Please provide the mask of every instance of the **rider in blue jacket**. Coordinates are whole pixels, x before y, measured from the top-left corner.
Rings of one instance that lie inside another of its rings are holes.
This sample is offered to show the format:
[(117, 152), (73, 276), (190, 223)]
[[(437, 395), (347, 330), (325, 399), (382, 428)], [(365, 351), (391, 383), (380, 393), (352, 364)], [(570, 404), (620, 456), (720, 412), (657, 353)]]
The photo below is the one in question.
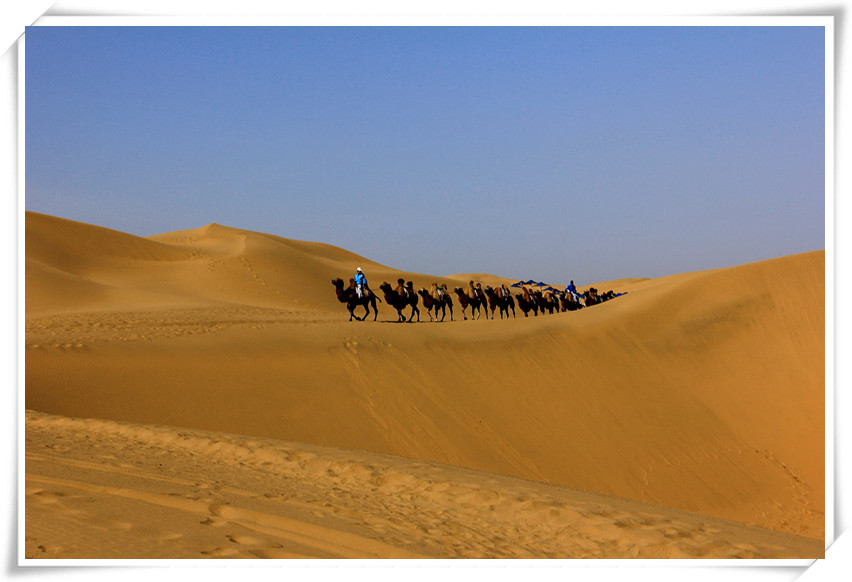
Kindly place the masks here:
[(566, 293), (570, 293), (574, 300), (579, 301), (580, 297), (578, 293), (574, 283), (572, 279), (569, 284), (569, 285), (566, 286)]
[(359, 298), (364, 295), (364, 291), (369, 288), (367, 284), (367, 280), (360, 267), (356, 267), (356, 273), (354, 277), (354, 281), (356, 286), (356, 292)]

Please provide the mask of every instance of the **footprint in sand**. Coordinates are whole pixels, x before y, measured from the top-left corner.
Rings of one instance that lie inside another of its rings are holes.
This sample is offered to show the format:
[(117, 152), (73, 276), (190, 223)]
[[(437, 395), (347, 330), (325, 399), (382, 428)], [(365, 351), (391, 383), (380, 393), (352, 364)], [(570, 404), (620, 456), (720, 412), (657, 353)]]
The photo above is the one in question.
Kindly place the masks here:
[(226, 535), (226, 538), (233, 543), (244, 545), (257, 545), (263, 543), (263, 540), (249, 536), (239, 535)]
[(62, 548), (61, 546), (39, 545), (38, 548), (42, 553), (47, 554), (54, 554), (59, 552)]
[(162, 541), (168, 541), (178, 539), (183, 537), (183, 534), (178, 532), (160, 531), (151, 531), (147, 532), (143, 532), (143, 536), (149, 538), (147, 539)]
[(670, 526), (665, 528), (661, 530), (663, 537), (669, 539), (673, 539), (682, 538), (683, 530), (679, 529), (680, 528)]
[(262, 548), (264, 549), (253, 550), (249, 553), (259, 558), (270, 559), (301, 559), (312, 558), (313, 556), (293, 552), (278, 548)]
[(219, 547), (212, 550), (204, 550), (200, 553), (211, 557), (220, 557), (224, 558), (233, 556), (239, 553), (238, 549), (230, 548), (223, 548)]
[(35, 491), (29, 492), (28, 491), (29, 495), (36, 496), (39, 502), (43, 504), (49, 504), (58, 503), (61, 498), (67, 497), (67, 494), (61, 492), (47, 491), (49, 490), (40, 489)]

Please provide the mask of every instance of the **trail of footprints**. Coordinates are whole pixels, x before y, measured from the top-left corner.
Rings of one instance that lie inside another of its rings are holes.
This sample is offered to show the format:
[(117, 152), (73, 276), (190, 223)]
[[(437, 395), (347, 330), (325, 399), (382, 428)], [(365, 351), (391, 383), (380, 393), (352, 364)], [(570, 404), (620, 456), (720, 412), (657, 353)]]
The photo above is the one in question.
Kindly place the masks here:
[[(760, 547), (741, 541), (716, 520), (681, 520), (673, 514), (627, 508), (593, 496), (568, 494), (565, 490), (518, 481), (494, 481), (481, 474), (416, 462), (348, 459), (345, 452), (320, 453), (238, 437), (221, 438), (203, 433), (182, 433), (96, 421), (77, 421), (79, 432), (64, 430), (61, 438), (39, 439), (41, 446), (27, 445), (27, 511), (51, 511), (73, 528), (100, 528), (117, 536), (143, 533), (166, 558), (179, 549), (203, 558), (385, 557), (490, 558), (650, 557), (759, 558), (784, 549), (767, 543)], [(98, 505), (117, 499), (150, 507), (152, 518), (159, 512), (180, 516), (181, 528), (167, 529), (174, 519), (139, 523), (138, 512), (130, 517), (98, 511)], [(62, 544), (36, 537), (27, 539), (27, 557), (62, 557)], [(28, 421), (28, 439), (51, 427), (48, 419)], [(121, 450), (147, 448), (149, 453), (122, 460)], [(79, 480), (62, 479), (61, 466), (72, 466)], [(87, 437), (97, 434), (97, 447)]]
[[(304, 322), (324, 319), (314, 314), (306, 314), (292, 310), (231, 305), (224, 305), (201, 308), (176, 308), (163, 310), (131, 312), (74, 313), (45, 315), (31, 315), (26, 318), (26, 334), (25, 345), (26, 349), (41, 350), (48, 348), (63, 350), (82, 350), (93, 344), (116, 342), (134, 342), (191, 335), (215, 333), (231, 327), (246, 326), (256, 329), (284, 322)], [(337, 314), (328, 314), (325, 319), (332, 321)]]

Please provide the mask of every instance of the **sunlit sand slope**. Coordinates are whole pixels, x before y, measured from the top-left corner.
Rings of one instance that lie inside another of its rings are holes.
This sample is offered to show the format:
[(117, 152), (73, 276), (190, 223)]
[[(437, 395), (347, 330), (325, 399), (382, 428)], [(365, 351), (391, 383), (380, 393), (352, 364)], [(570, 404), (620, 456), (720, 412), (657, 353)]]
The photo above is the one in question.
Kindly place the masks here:
[(460, 320), (458, 304), (453, 322), (396, 324), (396, 312), (380, 303), (378, 322), (348, 322), (346, 310), (335, 298), (330, 278), (349, 277), (357, 265), (365, 268), (373, 286), (402, 277), (424, 286), (435, 280), (459, 285), (466, 276), (444, 278), (393, 270), (338, 248), (216, 226), (144, 239), (50, 217), (27, 214), (27, 260), (26, 408), (58, 415), (172, 426), (389, 454), (550, 483), (745, 523), (817, 539), (824, 536), (824, 252), (816, 252), (731, 268), (649, 280), (624, 280), (628, 295), (578, 312), (505, 320)]
[(29, 558), (498, 558), (780, 558), (822, 557), (824, 549), (819, 541), (660, 507), (435, 463), (274, 440), (104, 421), (76, 420), (28, 412), (26, 501), (28, 524), (24, 554)]

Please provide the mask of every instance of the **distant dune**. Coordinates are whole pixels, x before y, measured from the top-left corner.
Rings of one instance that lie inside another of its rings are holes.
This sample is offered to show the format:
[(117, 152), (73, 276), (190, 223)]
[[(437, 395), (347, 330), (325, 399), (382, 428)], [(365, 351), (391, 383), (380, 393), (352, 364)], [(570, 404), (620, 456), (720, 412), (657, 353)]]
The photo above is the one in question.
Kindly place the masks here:
[[(465, 320), (456, 302), (453, 320), (433, 324), (421, 306), (420, 323), (396, 324), (397, 312), (380, 302), (378, 321), (350, 322), (330, 283), (363, 267), (373, 288), (404, 277), (418, 288), (437, 282), (459, 287), (472, 279), (487, 285), (516, 280), (482, 274), (439, 276), (401, 271), (329, 245), (304, 242), (216, 225), (144, 238), (35, 213), (26, 213), (27, 557), (104, 557), (821, 557), (825, 506), (825, 256), (819, 251), (735, 267), (652, 279), (626, 279), (594, 285), (629, 294), (574, 312), (496, 320)], [(104, 531), (120, 532), (110, 546), (97, 543)], [(288, 485), (272, 482), (285, 473)]]

